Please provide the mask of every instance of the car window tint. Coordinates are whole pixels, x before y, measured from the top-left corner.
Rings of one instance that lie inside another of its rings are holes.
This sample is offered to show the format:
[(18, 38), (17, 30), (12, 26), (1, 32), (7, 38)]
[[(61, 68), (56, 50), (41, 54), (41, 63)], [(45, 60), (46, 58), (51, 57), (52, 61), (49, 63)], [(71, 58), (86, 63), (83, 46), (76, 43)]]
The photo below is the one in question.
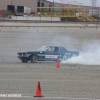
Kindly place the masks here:
[(61, 48), (61, 52), (67, 52), (68, 50), (63, 47)]
[(52, 47), (52, 51), (54, 52), (55, 51), (55, 47)]
[(61, 50), (59, 51), (64, 52), (62, 48), (59, 49)]
[(59, 51), (59, 48), (57, 47), (56, 46), (54, 51), (57, 52)]
[(50, 47), (48, 47), (46, 51), (52, 51), (52, 48)]
[(42, 46), (42, 47), (37, 50), (39, 51), (46, 51), (48, 48), (46, 46)]

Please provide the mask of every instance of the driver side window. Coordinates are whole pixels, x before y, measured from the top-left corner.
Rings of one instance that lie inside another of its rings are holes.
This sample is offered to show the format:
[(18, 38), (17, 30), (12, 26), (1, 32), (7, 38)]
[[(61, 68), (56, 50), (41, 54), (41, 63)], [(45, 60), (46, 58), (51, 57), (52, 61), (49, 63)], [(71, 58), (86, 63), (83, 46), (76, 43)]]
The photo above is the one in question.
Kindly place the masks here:
[(54, 52), (58, 52), (59, 50), (58, 46), (57, 48), (56, 46)]
[(52, 48), (51, 47), (47, 47), (49, 48), (45, 51), (52, 51)]
[(55, 47), (47, 47), (49, 48), (45, 51), (54, 52), (55, 52), (56, 48), (55, 50)]

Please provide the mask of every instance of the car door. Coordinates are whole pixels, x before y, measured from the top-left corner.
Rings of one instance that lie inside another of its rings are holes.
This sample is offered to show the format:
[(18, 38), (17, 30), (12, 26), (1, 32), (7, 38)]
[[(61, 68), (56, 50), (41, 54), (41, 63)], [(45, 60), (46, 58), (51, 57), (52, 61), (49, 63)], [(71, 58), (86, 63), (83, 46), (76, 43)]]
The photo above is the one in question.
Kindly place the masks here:
[(39, 51), (38, 56), (40, 61), (42, 61), (46, 60), (45, 54), (46, 56), (48, 54), (47, 50), (48, 51), (49, 46), (43, 46), (37, 51)]
[(54, 51), (58, 48), (54, 47), (50, 47), (45, 53), (45, 60), (52, 61), (56, 60), (57, 58), (58, 60), (58, 51)]
[(40, 61), (44, 61), (45, 59), (45, 51), (39, 51), (39, 52), (38, 56)]
[(53, 52), (51, 51), (51, 47), (47, 47), (49, 46), (45, 47), (48, 48), (44, 51), (40, 51), (38, 55), (39, 56), (39, 60), (43, 61), (48, 60), (50, 60), (52, 56)]

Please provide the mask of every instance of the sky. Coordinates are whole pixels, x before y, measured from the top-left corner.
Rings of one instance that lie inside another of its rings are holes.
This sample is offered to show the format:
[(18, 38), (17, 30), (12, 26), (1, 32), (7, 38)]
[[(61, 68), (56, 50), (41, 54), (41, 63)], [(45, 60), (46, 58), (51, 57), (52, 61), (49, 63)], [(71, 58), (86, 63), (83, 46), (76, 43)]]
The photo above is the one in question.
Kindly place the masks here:
[[(77, 1), (79, 3), (75, 3), (73, 4), (83, 3), (81, 5), (91, 6), (92, 4), (91, 5), (91, 0), (54, 0), (55, 2), (60, 2), (61, 4), (61, 1), (68, 3), (69, 2), (73, 1)], [(97, 0), (96, 6), (99, 7), (100, 7), (100, 0)], [(53, 0), (47, 0), (52, 2)]]

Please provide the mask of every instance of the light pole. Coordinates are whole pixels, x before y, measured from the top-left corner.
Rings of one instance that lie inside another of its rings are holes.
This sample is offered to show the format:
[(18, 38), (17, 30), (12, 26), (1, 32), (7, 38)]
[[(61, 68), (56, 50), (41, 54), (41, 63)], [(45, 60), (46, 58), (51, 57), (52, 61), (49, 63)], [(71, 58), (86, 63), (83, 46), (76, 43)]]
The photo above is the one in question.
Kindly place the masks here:
[(53, 12), (54, 10), (54, 0), (53, 1)]
[(13, 1), (14, 0), (11, 0), (11, 6)]

